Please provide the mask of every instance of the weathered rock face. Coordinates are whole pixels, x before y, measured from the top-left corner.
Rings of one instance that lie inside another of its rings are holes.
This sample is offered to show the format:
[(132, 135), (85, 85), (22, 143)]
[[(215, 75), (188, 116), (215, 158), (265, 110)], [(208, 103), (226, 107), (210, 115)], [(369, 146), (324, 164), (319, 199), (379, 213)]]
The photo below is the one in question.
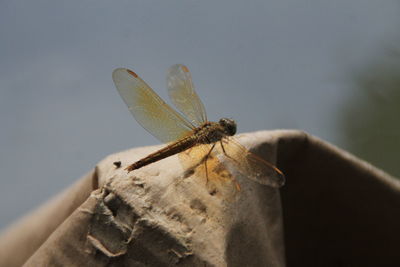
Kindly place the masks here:
[[(154, 265), (213, 266), (284, 266), (282, 222), (279, 193), (277, 189), (255, 183), (241, 176), (229, 177), (236, 180), (207, 181), (201, 172), (194, 171), (189, 173), (181, 166), (179, 156), (173, 156), (129, 173), (124, 170), (126, 166), (160, 147), (136, 149), (110, 156), (100, 163), (97, 170), (100, 184), (104, 184), (102, 191), (97, 193), (96, 197), (99, 201), (96, 207), (88, 236), (92, 246), (105, 255), (113, 258), (117, 262), (129, 260)], [(118, 169), (113, 162), (121, 161), (121, 165)], [(241, 140), (248, 143), (254, 137)], [(240, 183), (240, 190), (236, 185)]]
[(237, 174), (229, 176), (225, 170), (214, 161), (209, 168), (222, 176), (210, 176), (207, 182), (199, 169), (181, 165), (181, 156), (174, 156), (134, 171), (128, 174), (123, 168), (160, 147), (141, 148), (111, 155), (101, 162), (94, 170), (55, 198), (5, 231), (0, 238), (0, 266), (67, 266), (284, 266), (286, 261), (287, 266), (400, 266), (398, 247), (400, 216), (400, 181), (343, 151), (301, 131), (264, 131), (241, 136), (239, 140), (263, 158), (277, 164), (286, 176), (286, 183), (280, 190), (261, 185)]

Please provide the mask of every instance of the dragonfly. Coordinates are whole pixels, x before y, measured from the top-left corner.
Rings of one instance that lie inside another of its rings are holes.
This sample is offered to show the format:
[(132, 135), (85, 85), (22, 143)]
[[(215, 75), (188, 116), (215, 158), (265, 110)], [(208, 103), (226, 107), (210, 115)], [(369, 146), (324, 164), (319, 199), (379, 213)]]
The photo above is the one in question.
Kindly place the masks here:
[(208, 121), (204, 106), (195, 90), (189, 69), (185, 65), (177, 64), (169, 68), (167, 72), (167, 86), (170, 99), (179, 112), (163, 101), (159, 95), (134, 72), (126, 68), (118, 68), (113, 71), (112, 78), (119, 93), (137, 122), (151, 134), (162, 142), (167, 143), (166, 146), (131, 164), (124, 169), (130, 172), (171, 156), (178, 154), (182, 164), (189, 174), (195, 173), (206, 178), (207, 184), (212, 183), (217, 187), (228, 184), (235, 185), (236, 189), (240, 191), (240, 186), (235, 180), (235, 174), (240, 174), (258, 183), (276, 188), (281, 187), (285, 181), (284, 175), (279, 169), (269, 162), (251, 152), (238, 142), (235, 137), (237, 126), (234, 120), (225, 117), (216, 122)]

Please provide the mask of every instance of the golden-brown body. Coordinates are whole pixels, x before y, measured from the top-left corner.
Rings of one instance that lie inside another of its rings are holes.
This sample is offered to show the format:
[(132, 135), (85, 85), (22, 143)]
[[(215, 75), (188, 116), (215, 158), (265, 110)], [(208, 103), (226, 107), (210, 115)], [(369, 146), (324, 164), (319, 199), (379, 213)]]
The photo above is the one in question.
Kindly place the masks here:
[(223, 137), (228, 136), (234, 135), (236, 132), (236, 124), (233, 120), (224, 118), (217, 123), (215, 122), (206, 122), (202, 125), (196, 128), (186, 136), (179, 140), (170, 144), (165, 147), (130, 165), (125, 170), (132, 171), (138, 169), (147, 165), (184, 151), (188, 149), (197, 145), (215, 143), (222, 140)]

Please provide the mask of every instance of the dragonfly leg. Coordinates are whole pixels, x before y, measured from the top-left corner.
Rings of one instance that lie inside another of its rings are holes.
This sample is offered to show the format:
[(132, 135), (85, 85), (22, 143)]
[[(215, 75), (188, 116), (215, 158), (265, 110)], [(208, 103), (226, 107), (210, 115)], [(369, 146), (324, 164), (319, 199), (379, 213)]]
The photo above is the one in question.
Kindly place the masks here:
[[(236, 160), (235, 159), (231, 157), (227, 154), (223, 144), (223, 142), (224, 141), (220, 140), (220, 144), (223, 152), (225, 156), (236, 162)], [(237, 191), (240, 191), (241, 190), (241, 186), (240, 185), (236, 180), (235, 178), (234, 180), (236, 187)]]
[(223, 144), (223, 141), (221, 140), (219, 141), (223, 152), (225, 156), (236, 162), (236, 160), (227, 154)]
[(214, 143), (211, 148), (210, 150), (204, 158), (203, 160), (204, 160), (205, 167), (206, 177), (207, 180), (206, 183), (207, 185), (209, 180), (208, 177), (208, 172), (207, 165), (207, 161), (211, 153), (215, 146), (215, 143)]
[(227, 156), (227, 154), (223, 145), (222, 139), (221, 141), (220, 139), (220, 144), (224, 154)]
[(226, 151), (224, 147), (223, 142), (221, 139), (220, 141), (219, 141), (223, 152), (225, 156), (232, 160), (232, 161), (237, 162), (238, 162), (236, 159), (230, 156), (229, 155)]

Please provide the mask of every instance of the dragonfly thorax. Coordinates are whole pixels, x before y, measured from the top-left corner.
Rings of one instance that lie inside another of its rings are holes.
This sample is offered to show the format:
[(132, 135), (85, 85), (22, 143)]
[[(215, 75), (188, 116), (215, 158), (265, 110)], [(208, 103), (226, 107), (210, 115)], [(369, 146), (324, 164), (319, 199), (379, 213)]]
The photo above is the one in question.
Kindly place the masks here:
[(197, 142), (201, 143), (205, 143), (208, 144), (220, 141), (222, 139), (227, 136), (231, 136), (235, 134), (236, 132), (236, 124), (233, 120), (225, 118), (224, 118), (217, 122), (208, 122), (204, 123), (200, 128), (195, 129), (194, 134), (196, 137)]

